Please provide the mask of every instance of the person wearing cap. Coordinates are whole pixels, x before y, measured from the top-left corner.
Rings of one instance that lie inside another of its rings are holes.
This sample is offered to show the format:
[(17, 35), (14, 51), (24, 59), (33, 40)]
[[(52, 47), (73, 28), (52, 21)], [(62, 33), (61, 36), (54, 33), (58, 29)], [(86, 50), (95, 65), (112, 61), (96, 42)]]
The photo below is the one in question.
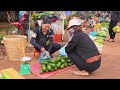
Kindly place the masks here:
[(54, 33), (52, 29), (50, 27), (51, 23), (50, 19), (46, 18), (44, 18), (42, 24), (42, 26), (38, 27), (37, 27), (32, 31), (34, 32), (30, 41), (30, 43), (34, 46), (37, 51), (41, 51), (42, 52), (46, 51), (46, 56), (51, 56), (52, 58), (52, 54), (56, 51), (58, 51), (61, 47), (61, 45), (56, 43), (53, 43), (53, 37)]
[(68, 43), (65, 48), (65, 50), (70, 60), (76, 65), (79, 70), (77, 71), (73, 71), (74, 74), (79, 75), (88, 75), (92, 72), (96, 70), (100, 67), (101, 61), (101, 55), (98, 50), (96, 46), (92, 40), (91, 40), (89, 36), (82, 31), (82, 27), (83, 25), (80, 20), (81, 19), (73, 18), (75, 19), (71, 19), (68, 24), (68, 30), (72, 29), (73, 33), (73, 37), (72, 38)]

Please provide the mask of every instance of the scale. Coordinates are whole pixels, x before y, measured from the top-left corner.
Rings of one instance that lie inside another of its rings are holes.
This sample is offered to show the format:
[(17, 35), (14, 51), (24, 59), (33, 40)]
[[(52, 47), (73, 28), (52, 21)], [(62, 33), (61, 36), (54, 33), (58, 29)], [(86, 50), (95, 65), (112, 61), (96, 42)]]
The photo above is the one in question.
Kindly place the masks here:
[(20, 58), (21, 63), (22, 62), (20, 66), (20, 73), (21, 75), (30, 74), (30, 68), (29, 61), (31, 61), (33, 59), (30, 57), (25, 56), (25, 57)]

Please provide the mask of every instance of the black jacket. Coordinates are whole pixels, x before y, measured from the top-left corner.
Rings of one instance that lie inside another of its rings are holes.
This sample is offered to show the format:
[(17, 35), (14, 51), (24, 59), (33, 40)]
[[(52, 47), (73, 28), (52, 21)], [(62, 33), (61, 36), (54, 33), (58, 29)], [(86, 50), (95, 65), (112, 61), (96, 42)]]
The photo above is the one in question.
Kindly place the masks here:
[(120, 11), (111, 11), (111, 20), (116, 22), (120, 22)]
[(66, 47), (65, 46), (65, 50), (67, 54), (71, 54), (71, 53), (75, 52), (84, 60), (85, 60), (91, 57), (98, 55), (100, 55), (100, 54), (96, 46), (89, 36), (81, 31), (80, 31), (76, 33), (75, 33), (73, 37)]
[(49, 39), (50, 43), (49, 48), (48, 47), (48, 52), (50, 52), (52, 48), (53, 44), (53, 37), (54, 33), (52, 29), (48, 30), (47, 34), (44, 35), (42, 31), (42, 27), (37, 27), (33, 30), (34, 34), (35, 32), (37, 36), (35, 37), (37, 38), (33, 38), (33, 36), (30, 41), (31, 44), (35, 47), (39, 48), (40, 49), (44, 47), (40, 45), (36, 42), (39, 42), (40, 39), (45, 38), (47, 42)]

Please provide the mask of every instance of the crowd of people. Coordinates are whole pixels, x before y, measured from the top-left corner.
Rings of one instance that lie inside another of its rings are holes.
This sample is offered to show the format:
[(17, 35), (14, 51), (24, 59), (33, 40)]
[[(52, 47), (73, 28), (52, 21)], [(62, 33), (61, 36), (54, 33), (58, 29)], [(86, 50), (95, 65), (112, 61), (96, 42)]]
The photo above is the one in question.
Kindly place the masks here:
[[(101, 22), (106, 20), (110, 22), (109, 31), (110, 39), (107, 41), (112, 42), (113, 42), (115, 37), (115, 33), (112, 30), (113, 27), (117, 25), (119, 25), (120, 26), (119, 20), (120, 22), (120, 12), (118, 11), (114, 11), (110, 12), (98, 11), (100, 12), (95, 12), (91, 15), (86, 16), (88, 17), (83, 17), (83, 13), (82, 15), (79, 11), (80, 16), (76, 18), (71, 18), (71, 21), (70, 19), (67, 28), (67, 30), (69, 30), (71, 35), (71, 39), (65, 47), (65, 50), (68, 56), (72, 62), (76, 65), (79, 70), (80, 71), (74, 71), (73, 73), (77, 75), (88, 75), (92, 72), (96, 70), (100, 67), (101, 63), (101, 55), (98, 50), (96, 46), (92, 40), (91, 40), (89, 36), (82, 31), (82, 29), (86, 27), (90, 27), (93, 28), (95, 23), (96, 24), (101, 23)], [(46, 55), (49, 56), (49, 54), (52, 58), (52, 54), (57, 51), (61, 48), (61, 45), (53, 42), (53, 38), (54, 32), (51, 28), (50, 30), (51, 21), (49, 19), (45, 18), (43, 20), (42, 26), (40, 27), (35, 28), (30, 42), (35, 48), (36, 49), (42, 52), (46, 51), (47, 52)], [(45, 43), (48, 41), (49, 41), (49, 44)]]

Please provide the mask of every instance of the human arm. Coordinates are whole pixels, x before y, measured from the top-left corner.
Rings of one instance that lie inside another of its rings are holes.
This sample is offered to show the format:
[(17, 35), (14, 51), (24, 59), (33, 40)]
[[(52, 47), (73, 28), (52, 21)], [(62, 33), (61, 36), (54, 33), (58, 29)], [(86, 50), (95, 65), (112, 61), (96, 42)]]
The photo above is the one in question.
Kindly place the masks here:
[(78, 42), (79, 38), (78, 40), (78, 35), (76, 34), (74, 35), (73, 36), (70, 42), (68, 42), (67, 46), (65, 48), (66, 53), (68, 54), (73, 53), (71, 52), (75, 50), (73, 49), (77, 46)]
[(36, 43), (35, 39), (36, 41), (36, 39), (38, 28), (35, 28), (33, 31), (33, 32), (30, 42), (33, 46), (38, 48), (43, 52), (45, 50), (44, 47)]

